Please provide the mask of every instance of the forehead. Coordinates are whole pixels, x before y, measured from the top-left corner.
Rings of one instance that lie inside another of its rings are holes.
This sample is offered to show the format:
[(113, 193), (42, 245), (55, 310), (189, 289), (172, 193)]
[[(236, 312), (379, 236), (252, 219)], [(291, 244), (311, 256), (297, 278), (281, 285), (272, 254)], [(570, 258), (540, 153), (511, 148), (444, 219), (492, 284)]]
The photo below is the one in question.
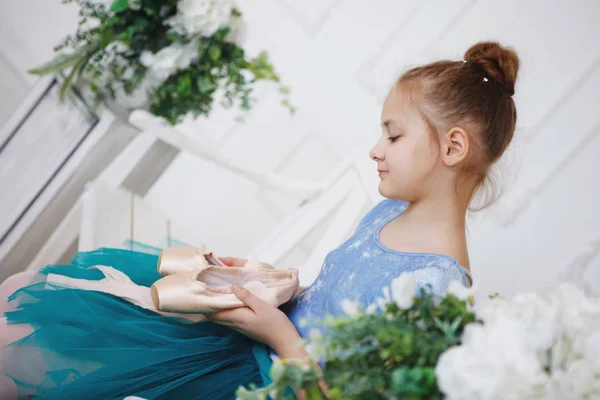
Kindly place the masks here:
[(395, 85), (388, 94), (384, 102), (381, 114), (381, 122), (384, 123), (389, 120), (393, 120), (403, 122), (407, 124), (413, 119), (418, 116), (411, 98), (410, 93), (408, 90), (400, 85)]

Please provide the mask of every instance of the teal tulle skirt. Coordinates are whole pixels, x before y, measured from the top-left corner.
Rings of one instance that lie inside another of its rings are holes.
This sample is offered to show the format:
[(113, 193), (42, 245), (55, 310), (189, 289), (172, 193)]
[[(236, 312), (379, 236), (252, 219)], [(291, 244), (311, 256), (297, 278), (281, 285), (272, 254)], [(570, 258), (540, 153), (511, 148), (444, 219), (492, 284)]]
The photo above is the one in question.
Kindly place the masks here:
[[(98, 292), (62, 287), (42, 281), (16, 291), (9, 299), (15, 310), (6, 314), (8, 324), (29, 323), (34, 329), (32, 334), (5, 347), (3, 360), (4, 372), (17, 383), (20, 395), (52, 399), (120, 399), (132, 395), (150, 399), (234, 399), (237, 387), (253, 385), (262, 386), (269, 383), (268, 372), (271, 365), (268, 347), (224, 326), (212, 322), (184, 323), (180, 319), (159, 315), (113, 296)], [(145, 249), (138, 251), (115, 249), (100, 249), (96, 251), (78, 253), (69, 265), (50, 265), (41, 271), (42, 277), (51, 273), (92, 280), (103, 279), (101, 271), (87, 268), (96, 265), (107, 265), (123, 272), (139, 285), (150, 286), (160, 277), (156, 271), (158, 256)]]

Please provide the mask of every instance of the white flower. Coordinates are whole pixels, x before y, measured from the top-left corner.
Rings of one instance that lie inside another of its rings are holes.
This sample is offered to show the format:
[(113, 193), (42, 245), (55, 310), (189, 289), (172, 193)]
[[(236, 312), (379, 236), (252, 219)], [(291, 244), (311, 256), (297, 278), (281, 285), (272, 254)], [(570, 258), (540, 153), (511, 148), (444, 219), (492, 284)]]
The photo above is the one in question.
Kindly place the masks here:
[(198, 56), (197, 49), (197, 42), (193, 39), (190, 43), (183, 45), (178, 43), (174, 43), (169, 46), (162, 49), (156, 54), (146, 51), (142, 52), (140, 58), (140, 62), (145, 66), (149, 68), (149, 73), (158, 80), (166, 80), (168, 77), (179, 69), (187, 68), (194, 60)]
[(273, 381), (277, 381), (282, 375), (285, 369), (281, 360), (278, 356), (272, 355), (271, 354), (272, 366), (271, 364), (270, 374)]
[(375, 304), (383, 311), (385, 311), (386, 307), (386, 304), (390, 303), (383, 298), (379, 297), (377, 297), (374, 304)]
[(451, 294), (461, 300), (466, 301), (470, 300), (473, 301), (475, 292), (476, 292), (476, 287), (468, 287), (464, 285), (464, 284), (456, 280), (451, 282), (448, 288), (447, 293)]
[(375, 315), (377, 312), (378, 308), (381, 308), (377, 302), (371, 304), (366, 307), (365, 312), (368, 315)]
[(376, 297), (374, 301), (371, 305), (367, 307), (367, 313), (372, 313), (376, 312), (377, 308), (378, 308), (383, 311), (385, 311), (386, 307), (386, 305), (392, 302), (392, 299), (390, 293), (390, 288), (388, 287), (382, 287), (383, 297)]
[(391, 296), (390, 288), (386, 286), (385, 285), (382, 289), (383, 295), (383, 299), (388, 302), (391, 302), (392, 299)]
[(103, 5), (107, 7), (108, 8), (111, 6), (114, 0), (93, 0), (92, 3), (100, 5)]
[(596, 374), (600, 375), (600, 327), (596, 326), (594, 331), (587, 337), (583, 341), (584, 345), (580, 351), (580, 354), (584, 354), (592, 363), (591, 367)]
[(407, 309), (412, 306), (417, 286), (416, 279), (413, 273), (407, 273), (405, 272), (391, 282), (391, 286), (392, 298), (399, 308), (403, 309)]
[(313, 341), (318, 340), (321, 336), (322, 334), (320, 330), (316, 328), (312, 328), (309, 332), (309, 337), (311, 341)]
[(317, 328), (312, 328), (309, 333), (309, 343), (306, 344), (305, 348), (307, 352), (312, 359), (319, 360), (323, 356), (324, 356), (326, 352), (326, 348), (323, 341), (323, 336), (320, 330), (316, 329)]
[(236, 44), (241, 47), (245, 41), (246, 37), (247, 29), (247, 25), (244, 19), (238, 16), (232, 14), (228, 22), (229, 28), (230, 26), (230, 31), (225, 40)]
[(498, 318), (495, 324), (482, 326), (473, 324), (466, 327), (463, 337), (463, 345), (449, 349), (440, 356), (435, 371), (440, 389), (450, 400), (469, 399), (523, 399), (534, 398), (535, 388), (545, 384), (545, 376), (534, 351), (528, 347), (524, 339), (525, 333), (524, 327), (516, 321)]
[(358, 301), (351, 301), (347, 299), (345, 299), (341, 301), (341, 306), (344, 313), (349, 316), (356, 316), (359, 312), (359, 310)]
[(134, 75), (135, 71), (133, 67), (129, 66), (131, 67), (127, 67), (125, 71), (122, 76), (123, 79), (128, 80), (132, 79)]
[(583, 358), (571, 363), (567, 369), (562, 369), (552, 372), (552, 379), (545, 391), (555, 393), (557, 399), (597, 399), (600, 393), (600, 379), (597, 371), (594, 371), (591, 360), (587, 358)]
[(116, 52), (121, 53), (125, 52), (129, 49), (128, 45), (120, 41), (112, 41), (105, 49), (106, 52)]
[(477, 313), (483, 324), (471, 324), (465, 328), (461, 345), (449, 349), (441, 355), (436, 367), (436, 375), (439, 387), (448, 399), (527, 399), (531, 398), (548, 400), (589, 398), (600, 393), (600, 302), (596, 299), (590, 299), (573, 286), (566, 285), (553, 292), (531, 293), (517, 295), (511, 300), (495, 299)]
[(314, 360), (318, 360), (325, 354), (326, 350), (322, 345), (313, 343), (309, 343), (304, 347), (309, 356)]
[(232, 13), (233, 3), (231, 0), (179, 0), (178, 5), (178, 11), (176, 15), (168, 19), (166, 23), (174, 28), (178, 32), (187, 34), (192, 36), (199, 35), (207, 37), (213, 35), (222, 25), (226, 25)]
[(131, 93), (126, 93), (122, 85), (118, 83), (115, 86), (115, 96), (114, 103), (126, 110), (138, 108), (143, 108), (147, 106), (150, 98), (149, 92), (155, 88), (155, 86), (152, 81), (148, 79), (144, 79), (136, 89)]
[(176, 69), (177, 59), (181, 54), (181, 50), (179, 46), (174, 45), (161, 49), (158, 53), (154, 54), (148, 51), (143, 51), (140, 57), (140, 62), (145, 66), (149, 68), (149, 73), (161, 79), (167, 79)]

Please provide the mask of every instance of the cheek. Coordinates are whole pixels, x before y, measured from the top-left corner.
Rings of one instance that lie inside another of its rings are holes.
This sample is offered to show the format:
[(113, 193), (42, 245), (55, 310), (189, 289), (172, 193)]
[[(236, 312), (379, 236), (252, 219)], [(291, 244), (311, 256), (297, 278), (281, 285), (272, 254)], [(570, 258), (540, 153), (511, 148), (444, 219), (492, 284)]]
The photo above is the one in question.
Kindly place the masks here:
[(415, 176), (422, 178), (431, 173), (435, 167), (437, 161), (439, 157), (439, 150), (429, 138), (424, 138), (416, 144), (412, 153), (412, 157)]
[(431, 152), (425, 144), (411, 142), (407, 142), (399, 144), (393, 151), (388, 153), (387, 164), (392, 173), (399, 178), (408, 179), (412, 179), (417, 178), (425, 174), (429, 166), (431, 158)]

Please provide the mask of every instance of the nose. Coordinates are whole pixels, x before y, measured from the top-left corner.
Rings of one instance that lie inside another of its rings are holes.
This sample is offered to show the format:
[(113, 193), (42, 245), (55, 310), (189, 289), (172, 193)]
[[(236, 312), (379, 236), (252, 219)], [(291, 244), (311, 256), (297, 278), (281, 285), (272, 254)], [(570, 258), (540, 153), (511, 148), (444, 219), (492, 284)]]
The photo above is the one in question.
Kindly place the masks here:
[(384, 158), (384, 154), (382, 150), (379, 145), (379, 140), (374, 147), (369, 151), (369, 157), (374, 161), (382, 161)]

